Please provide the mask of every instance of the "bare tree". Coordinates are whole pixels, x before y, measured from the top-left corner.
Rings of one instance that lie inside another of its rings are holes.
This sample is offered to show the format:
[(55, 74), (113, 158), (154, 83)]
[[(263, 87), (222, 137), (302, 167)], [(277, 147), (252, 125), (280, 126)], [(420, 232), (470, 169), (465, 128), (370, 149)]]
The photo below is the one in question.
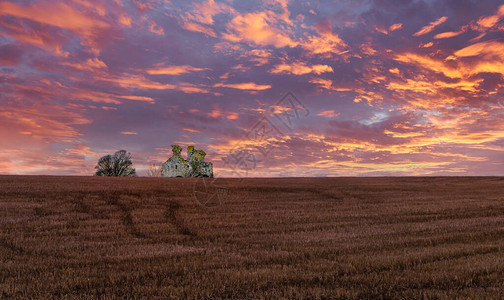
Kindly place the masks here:
[(96, 171), (95, 176), (136, 176), (135, 168), (132, 168), (131, 154), (124, 150), (119, 150), (112, 155), (108, 155), (101, 157), (95, 167)]
[(151, 164), (149, 167), (148, 172), (148, 176), (151, 177), (161, 177), (161, 166), (159, 166), (155, 164)]

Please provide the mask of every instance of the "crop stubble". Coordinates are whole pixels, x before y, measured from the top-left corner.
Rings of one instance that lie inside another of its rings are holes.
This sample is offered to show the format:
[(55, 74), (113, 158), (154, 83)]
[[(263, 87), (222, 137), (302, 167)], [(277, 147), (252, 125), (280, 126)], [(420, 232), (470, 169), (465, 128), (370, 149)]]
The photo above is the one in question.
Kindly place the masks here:
[(217, 201), (203, 205), (194, 198), (194, 188), (201, 179), (64, 177), (26, 176), (0, 176), (0, 298), (17, 297), (46, 298), (50, 297), (107, 298), (141, 297), (208, 298), (504, 298), (504, 178), (494, 177), (301, 178), (217, 179), (218, 185), (227, 188)]

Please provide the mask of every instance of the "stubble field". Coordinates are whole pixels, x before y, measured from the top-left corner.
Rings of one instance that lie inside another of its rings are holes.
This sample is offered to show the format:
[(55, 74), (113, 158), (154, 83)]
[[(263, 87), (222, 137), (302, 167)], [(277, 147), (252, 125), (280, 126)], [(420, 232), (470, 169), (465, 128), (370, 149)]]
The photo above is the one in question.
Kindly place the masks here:
[(485, 298), (504, 299), (504, 177), (353, 178), (217, 179), (194, 179), (0, 176), (0, 298), (324, 298), (398, 298)]

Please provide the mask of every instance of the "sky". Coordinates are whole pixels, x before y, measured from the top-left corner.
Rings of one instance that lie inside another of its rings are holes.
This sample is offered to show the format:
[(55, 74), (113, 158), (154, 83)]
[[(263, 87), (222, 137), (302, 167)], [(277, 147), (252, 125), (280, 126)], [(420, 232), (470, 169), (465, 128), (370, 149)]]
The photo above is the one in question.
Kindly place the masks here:
[(97, 160), (102, 156), (124, 148), (131, 153), (138, 175), (145, 176), (150, 165), (159, 166), (171, 156), (171, 144), (180, 144), (184, 149), (191, 144), (207, 153), (205, 160), (213, 162), (215, 175), (221, 177), (333, 176), (504, 175), (504, 6), (500, 0), (350, 0), (328, 1), (284, 0), (242, 1), (236, 0), (72, 0), (0, 1), (0, 174), (93, 175)]

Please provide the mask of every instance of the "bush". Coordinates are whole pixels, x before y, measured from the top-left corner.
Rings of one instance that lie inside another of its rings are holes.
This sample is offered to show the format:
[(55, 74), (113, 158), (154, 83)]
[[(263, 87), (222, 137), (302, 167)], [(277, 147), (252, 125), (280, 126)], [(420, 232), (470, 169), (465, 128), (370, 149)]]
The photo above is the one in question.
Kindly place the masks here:
[(135, 168), (132, 168), (131, 154), (126, 152), (126, 150), (119, 150), (112, 155), (108, 155), (101, 157), (95, 167), (96, 171), (95, 176), (136, 176)]

